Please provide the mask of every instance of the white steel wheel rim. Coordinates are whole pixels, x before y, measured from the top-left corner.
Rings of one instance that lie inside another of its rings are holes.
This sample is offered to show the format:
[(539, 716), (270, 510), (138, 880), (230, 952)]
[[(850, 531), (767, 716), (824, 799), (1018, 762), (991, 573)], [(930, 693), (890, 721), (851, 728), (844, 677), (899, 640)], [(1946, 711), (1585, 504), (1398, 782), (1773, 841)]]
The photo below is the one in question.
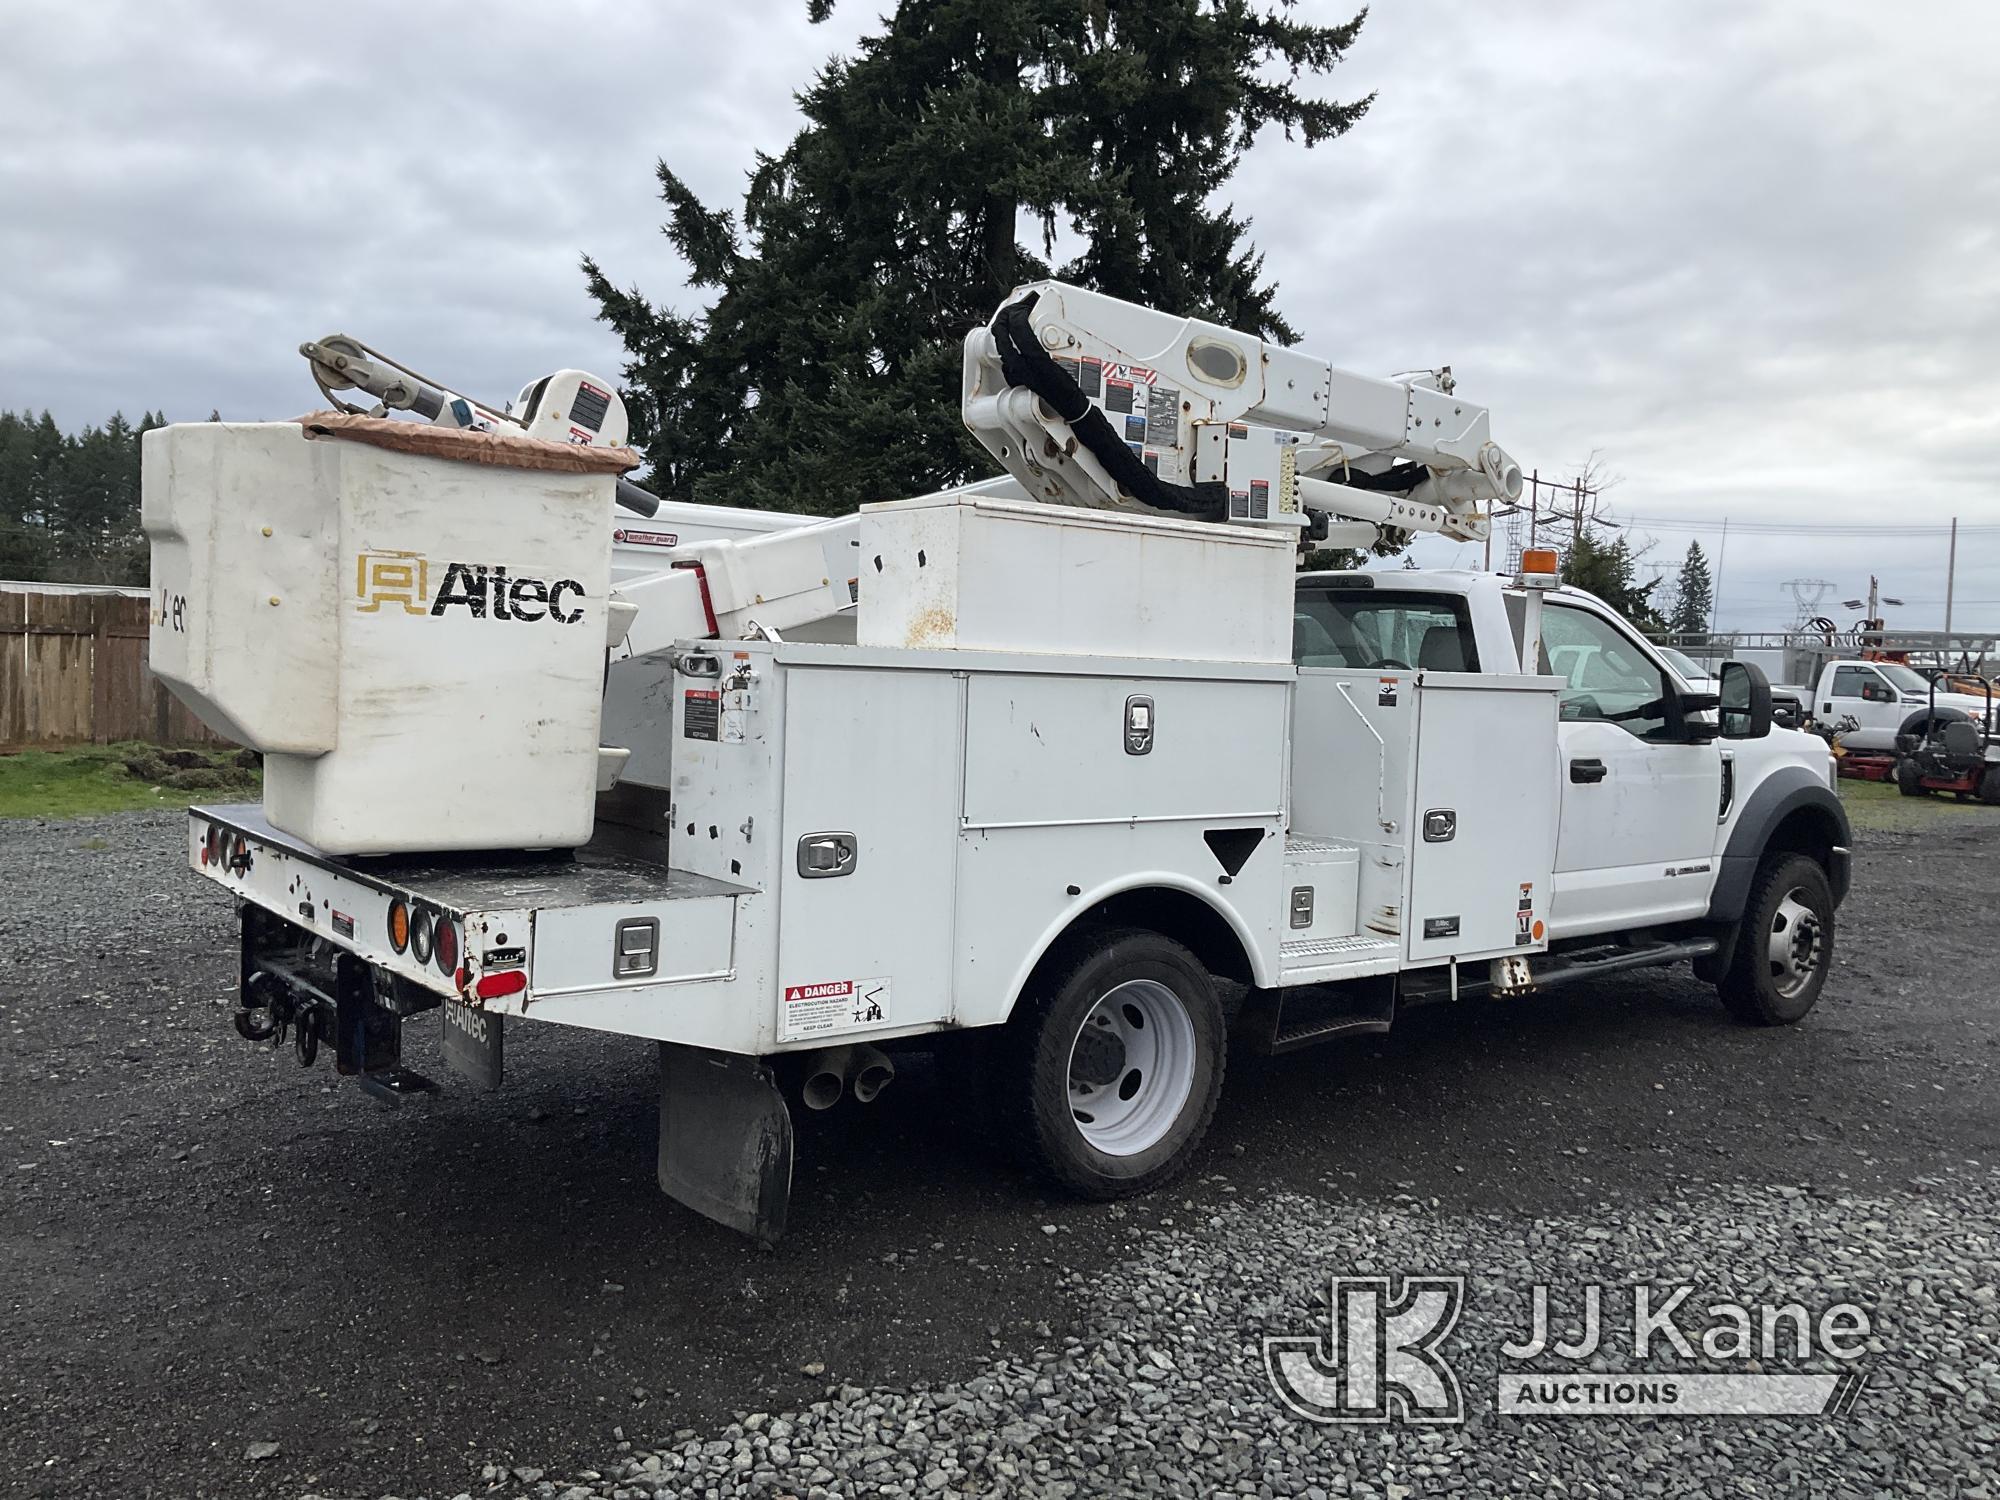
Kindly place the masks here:
[(1804, 901), (1804, 890), (1795, 887), (1782, 898), (1775, 910), (1768, 939), (1767, 956), (1774, 986), (1783, 998), (1794, 998), (1811, 983), (1818, 970), (1824, 938), (1824, 929), (1819, 915)]
[(1069, 1104), (1076, 1128), (1090, 1147), (1110, 1156), (1132, 1156), (1147, 1150), (1167, 1136), (1193, 1091), (1197, 1051), (1193, 1021), (1181, 999), (1166, 985), (1150, 980), (1132, 980), (1114, 987), (1098, 1000), (1072, 1039), (1068, 1069)]

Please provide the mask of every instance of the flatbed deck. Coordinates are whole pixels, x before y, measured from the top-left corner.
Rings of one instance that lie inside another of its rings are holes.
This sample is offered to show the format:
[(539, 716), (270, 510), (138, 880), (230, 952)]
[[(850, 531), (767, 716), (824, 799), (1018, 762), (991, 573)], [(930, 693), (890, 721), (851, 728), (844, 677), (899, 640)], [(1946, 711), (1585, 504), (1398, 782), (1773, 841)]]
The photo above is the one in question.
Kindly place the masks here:
[(502, 852), (356, 857), (336, 857), (271, 825), (258, 804), (191, 807), (190, 812), (298, 859), (384, 889), (411, 892), (459, 912), (522, 909), (543, 910), (686, 899), (741, 893), (743, 888), (648, 859), (587, 846), (576, 851)]

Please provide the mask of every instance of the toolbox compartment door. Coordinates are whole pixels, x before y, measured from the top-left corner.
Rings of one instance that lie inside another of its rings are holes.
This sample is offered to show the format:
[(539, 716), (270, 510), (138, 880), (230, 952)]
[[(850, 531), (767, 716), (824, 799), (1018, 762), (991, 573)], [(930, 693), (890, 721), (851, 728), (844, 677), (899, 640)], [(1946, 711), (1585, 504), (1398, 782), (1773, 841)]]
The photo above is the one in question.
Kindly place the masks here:
[(562, 996), (728, 977), (733, 969), (736, 893), (714, 892), (625, 905), (587, 905), (541, 910), (535, 913), (531, 989), (536, 1001)]
[(1410, 829), (1410, 888), (1406, 937), (1410, 962), (1543, 952), (1552, 878), (1559, 793), (1556, 777), (1557, 681), (1552, 678), (1426, 672), (1419, 677), (1415, 793)]
[[(776, 1041), (781, 1045), (927, 1028), (950, 1017), (963, 679), (946, 672), (794, 666), (787, 673), (786, 732)], [(820, 869), (814, 853), (842, 847), (851, 853)]]

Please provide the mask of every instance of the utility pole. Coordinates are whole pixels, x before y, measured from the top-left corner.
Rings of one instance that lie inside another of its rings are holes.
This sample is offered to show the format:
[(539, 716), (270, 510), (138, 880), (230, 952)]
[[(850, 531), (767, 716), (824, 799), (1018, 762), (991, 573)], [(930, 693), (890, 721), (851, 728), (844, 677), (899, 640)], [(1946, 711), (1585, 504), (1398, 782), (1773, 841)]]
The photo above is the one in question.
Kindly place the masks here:
[[(1948, 638), (1952, 630), (1955, 571), (1957, 518), (1954, 516), (1951, 521), (1944, 614), (1944, 632)], [(1946, 649), (1949, 653), (1950, 643), (1947, 638)]]
[(1720, 587), (1726, 550), (1728, 530), (1728, 518), (1724, 518), (1721, 541), (1718, 548), (1715, 571), (1711, 581), (1711, 607), (1709, 625), (1709, 635), (1711, 639), (1717, 632), (1717, 621), (1719, 613)]

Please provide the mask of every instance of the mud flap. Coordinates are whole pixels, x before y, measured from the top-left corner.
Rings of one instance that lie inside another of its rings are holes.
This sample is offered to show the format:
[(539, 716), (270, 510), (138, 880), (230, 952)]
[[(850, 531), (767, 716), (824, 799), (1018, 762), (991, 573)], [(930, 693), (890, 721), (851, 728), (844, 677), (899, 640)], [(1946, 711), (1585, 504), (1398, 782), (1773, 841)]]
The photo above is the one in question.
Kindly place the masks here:
[(793, 1162), (793, 1130), (788, 1108), (770, 1069), (754, 1058), (665, 1042), (660, 1044), (661, 1098), (658, 1182), (664, 1193), (710, 1219), (766, 1243), (775, 1243), (785, 1231)]

